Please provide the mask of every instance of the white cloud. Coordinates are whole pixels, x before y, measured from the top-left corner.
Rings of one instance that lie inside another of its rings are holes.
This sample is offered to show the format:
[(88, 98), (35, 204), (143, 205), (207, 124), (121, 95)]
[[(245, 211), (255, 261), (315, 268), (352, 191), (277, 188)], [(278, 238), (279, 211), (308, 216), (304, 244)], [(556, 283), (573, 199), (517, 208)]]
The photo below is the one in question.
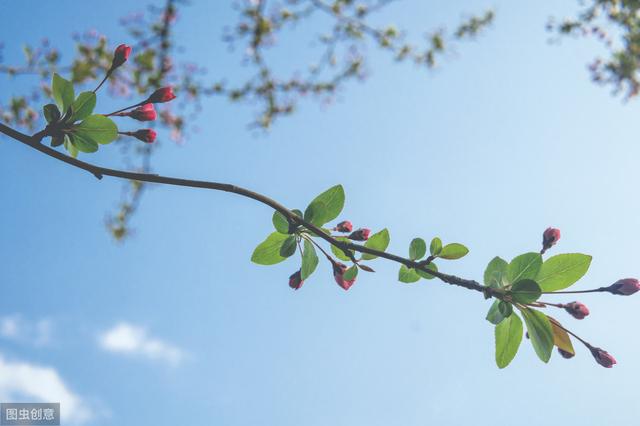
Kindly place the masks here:
[(92, 419), (92, 413), (81, 398), (69, 390), (55, 369), (23, 362), (16, 362), (6, 361), (0, 354), (0, 399), (4, 402), (60, 402), (62, 424), (80, 424)]
[(38, 346), (42, 346), (46, 345), (51, 341), (52, 329), (52, 322), (48, 319), (43, 319), (33, 322), (25, 319), (18, 315), (0, 317), (0, 337), (17, 341), (24, 343), (29, 343)]
[(141, 356), (151, 359), (163, 361), (173, 365), (177, 365), (185, 358), (185, 353), (179, 348), (156, 338), (149, 336), (145, 329), (125, 322), (122, 322), (100, 335), (99, 340), (100, 346), (104, 349), (111, 352)]

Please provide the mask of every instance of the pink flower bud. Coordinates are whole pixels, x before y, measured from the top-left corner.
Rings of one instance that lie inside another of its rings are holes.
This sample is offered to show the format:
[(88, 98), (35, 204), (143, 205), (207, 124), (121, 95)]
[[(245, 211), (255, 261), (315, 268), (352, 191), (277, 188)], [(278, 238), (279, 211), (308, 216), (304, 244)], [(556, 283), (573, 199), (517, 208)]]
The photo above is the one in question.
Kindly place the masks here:
[(569, 359), (574, 357), (576, 355), (572, 353), (564, 350), (560, 348), (558, 348), (558, 351), (561, 356), (566, 359)]
[(640, 290), (640, 281), (634, 278), (627, 278), (625, 279), (621, 279), (605, 289), (607, 291), (613, 294), (620, 295), (628, 296), (634, 294)]
[(173, 87), (164, 87), (159, 89), (158, 89), (147, 99), (146, 103), (161, 103), (168, 102), (176, 98), (176, 96), (173, 92)]
[(343, 222), (338, 223), (334, 229), (335, 231), (340, 232), (351, 232), (353, 228), (352, 223), (349, 221), (341, 221)]
[(349, 239), (357, 241), (364, 241), (368, 240), (370, 233), (370, 229), (365, 228), (361, 228), (357, 230), (352, 232), (348, 237)]
[(132, 118), (139, 121), (154, 121), (157, 117), (157, 116), (153, 103), (147, 103), (125, 114)]
[(608, 353), (608, 352), (604, 350), (599, 348), (595, 348), (591, 347), (590, 349), (592, 354), (597, 362), (601, 365), (606, 368), (611, 368), (616, 362), (615, 358)]
[(304, 282), (305, 281), (301, 279), (301, 271), (299, 270), (292, 274), (289, 278), (289, 285), (292, 289), (297, 290), (301, 288)]
[(131, 53), (132, 49), (131, 47), (125, 44), (121, 44), (115, 49), (113, 58), (111, 66), (111, 71), (117, 68), (126, 62)]
[(153, 143), (155, 140), (157, 135), (155, 131), (152, 129), (141, 129), (137, 131), (130, 134), (134, 137), (146, 143)]
[(587, 307), (583, 304), (579, 302), (570, 302), (572, 303), (565, 304), (564, 307), (567, 312), (575, 318), (580, 320), (584, 318), (589, 315), (589, 311)]
[(544, 231), (543, 236), (543, 243), (542, 241), (543, 249), (543, 253), (554, 245), (555, 245), (560, 238), (561, 234), (559, 229), (550, 227)]
[(334, 278), (337, 284), (345, 290), (349, 290), (349, 289), (355, 282), (356, 278), (349, 280), (345, 280), (344, 274), (348, 268), (347, 265), (340, 262), (335, 262), (334, 260), (333, 265), (333, 270)]

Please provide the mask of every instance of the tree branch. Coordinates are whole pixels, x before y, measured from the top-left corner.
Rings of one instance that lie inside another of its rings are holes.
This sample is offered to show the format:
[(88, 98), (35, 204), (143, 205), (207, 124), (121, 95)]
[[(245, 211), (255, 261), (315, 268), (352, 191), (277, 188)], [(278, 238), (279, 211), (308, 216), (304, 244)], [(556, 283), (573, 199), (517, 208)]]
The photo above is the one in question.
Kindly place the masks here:
[(42, 139), (48, 135), (48, 128), (31, 136), (22, 133), (10, 127), (0, 123), (0, 132), (46, 155), (75, 167), (89, 172), (99, 179), (105, 176), (109, 176), (143, 182), (194, 188), (200, 188), (228, 192), (250, 198), (270, 207), (284, 215), (290, 223), (304, 227), (320, 238), (342, 250), (350, 250), (361, 253), (366, 253), (402, 264), (410, 268), (422, 270), (446, 283), (481, 292), (488, 298), (499, 296), (499, 292), (493, 289), (482, 285), (474, 280), (469, 280), (428, 269), (428, 263), (414, 261), (408, 258), (377, 250), (358, 244), (338, 240), (334, 237), (325, 233), (322, 229), (298, 216), (281, 204), (266, 196), (244, 188), (231, 184), (171, 177), (156, 174), (132, 172), (103, 167), (91, 164), (66, 155), (41, 143)]

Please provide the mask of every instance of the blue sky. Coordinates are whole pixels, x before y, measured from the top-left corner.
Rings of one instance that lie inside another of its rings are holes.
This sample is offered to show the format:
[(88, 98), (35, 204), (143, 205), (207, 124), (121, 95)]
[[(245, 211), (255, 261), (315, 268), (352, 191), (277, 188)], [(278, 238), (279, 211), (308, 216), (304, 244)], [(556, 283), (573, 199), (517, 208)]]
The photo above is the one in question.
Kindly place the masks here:
[[(483, 319), (490, 304), (481, 295), (428, 280), (410, 286), (396, 282), (398, 266), (378, 260), (375, 274), (361, 276), (349, 293), (337, 288), (325, 263), (297, 293), (288, 289), (287, 278), (297, 267), (291, 263), (266, 268), (248, 262), (253, 249), (271, 230), (271, 210), (230, 194), (175, 188), (157, 188), (149, 191), (135, 219), (136, 236), (122, 245), (111, 242), (102, 222), (119, 198), (122, 184), (114, 179), (97, 180), (3, 137), (0, 141), (0, 245), (2, 297), (0, 301), (0, 398), (15, 398), (17, 383), (31, 383), (33, 395), (58, 395), (76, 423), (123, 426), (144, 424), (291, 425), (490, 425), (515, 419), (522, 426), (576, 422), (583, 425), (628, 424), (640, 414), (636, 399), (640, 351), (635, 334), (639, 299), (597, 296), (579, 298), (592, 310), (586, 321), (566, 321), (579, 334), (610, 351), (619, 360), (614, 369), (601, 369), (582, 347), (570, 362), (556, 356), (545, 366), (525, 341), (515, 361), (504, 371), (494, 366), (493, 327)], [(279, 122), (269, 134), (257, 136), (246, 129), (253, 108), (209, 99), (196, 123), (202, 129), (180, 146), (165, 143), (154, 164), (162, 174), (230, 182), (264, 193), (293, 208), (302, 208), (320, 191), (341, 182), (348, 198), (342, 217), (359, 226), (391, 230), (390, 251), (405, 254), (411, 238), (440, 236), (445, 242), (462, 242), (472, 250), (464, 260), (439, 264), (441, 271), (479, 280), (486, 264), (496, 254), (508, 259), (539, 247), (542, 231), (552, 224), (564, 232), (555, 252), (583, 252), (594, 255), (591, 270), (578, 286), (586, 289), (638, 274), (637, 249), (639, 223), (636, 175), (639, 153), (636, 102), (625, 103), (589, 81), (586, 65), (600, 50), (596, 44), (581, 39), (550, 46), (544, 26), (549, 16), (575, 13), (578, 2), (466, 1), (461, 2), (405, 0), (389, 8), (381, 18), (419, 35), (423, 30), (457, 22), (464, 13), (495, 7), (496, 24), (475, 42), (460, 45), (435, 72), (390, 62), (386, 54), (370, 50), (372, 76), (364, 83), (349, 84), (337, 103), (327, 108), (308, 101), (294, 117)], [(72, 30), (96, 28), (116, 42), (126, 42), (117, 18), (144, 7), (120, 0), (107, 2), (2, 2), (0, 35), (8, 62), (21, 56), (20, 45), (48, 36), (54, 44), (70, 50)], [(183, 9), (176, 33), (185, 57), (205, 65), (213, 76), (242, 74), (240, 52), (228, 52), (220, 42), (221, 28), (237, 18), (228, 2), (199, 2)], [(23, 93), (32, 82), (1, 78), (0, 96)], [(117, 153), (106, 150), (90, 160), (118, 167)], [(277, 67), (289, 67), (293, 50), (272, 54)], [(295, 58), (304, 57), (305, 44), (293, 43)]]

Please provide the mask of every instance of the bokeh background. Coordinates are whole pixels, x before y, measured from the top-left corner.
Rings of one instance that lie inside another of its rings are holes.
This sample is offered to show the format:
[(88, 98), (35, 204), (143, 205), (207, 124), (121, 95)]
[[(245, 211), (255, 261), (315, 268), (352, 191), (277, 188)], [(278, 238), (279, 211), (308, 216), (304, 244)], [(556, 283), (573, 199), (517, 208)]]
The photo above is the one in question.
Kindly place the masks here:
[[(270, 209), (231, 194), (159, 186), (148, 192), (133, 222), (137, 233), (123, 244), (114, 243), (104, 228), (104, 215), (118, 203), (122, 183), (108, 177), (101, 181), (6, 138), (0, 138), (0, 400), (5, 401), (57, 400), (63, 404), (63, 424), (118, 425), (216, 424), (221, 425), (489, 425), (514, 421), (522, 426), (632, 424), (640, 413), (636, 398), (640, 353), (636, 329), (639, 299), (599, 295), (580, 297), (592, 314), (580, 323), (562, 317), (580, 335), (611, 352), (619, 362), (612, 370), (600, 368), (582, 346), (569, 362), (555, 355), (547, 366), (541, 363), (526, 340), (512, 365), (501, 371), (494, 364), (493, 327), (483, 319), (490, 304), (478, 294), (430, 280), (409, 285), (397, 283), (397, 265), (375, 261), (376, 274), (363, 274), (348, 293), (337, 287), (325, 261), (299, 292), (289, 289), (286, 278), (298, 267), (292, 262), (265, 268), (248, 262), (253, 248), (272, 230)], [(281, 121), (268, 133), (247, 131), (251, 108), (217, 99), (205, 100), (194, 131), (182, 145), (165, 144), (155, 159), (154, 170), (164, 174), (234, 183), (266, 194), (293, 208), (303, 208), (317, 194), (338, 182), (344, 185), (348, 201), (341, 217), (376, 231), (387, 226), (391, 233), (390, 251), (405, 254), (411, 238), (440, 236), (445, 242), (463, 242), (472, 252), (461, 261), (439, 262), (442, 271), (479, 280), (488, 261), (496, 254), (508, 259), (539, 247), (543, 229), (558, 226), (564, 235), (552, 252), (584, 252), (595, 256), (590, 272), (577, 286), (587, 289), (640, 274), (637, 250), (640, 227), (637, 168), (640, 149), (636, 103), (625, 103), (591, 82), (585, 65), (599, 52), (597, 44), (582, 40), (551, 44), (544, 26), (549, 16), (575, 14), (575, 2), (405, 0), (387, 8), (381, 19), (415, 32), (458, 21), (466, 13), (493, 6), (497, 14), (494, 26), (475, 41), (458, 47), (435, 72), (393, 63), (387, 55), (371, 50), (371, 76), (364, 84), (351, 83), (332, 106), (304, 103), (299, 113)], [(73, 49), (72, 31), (95, 28), (117, 41), (125, 35), (117, 20), (147, 2), (4, 1), (0, 5), (0, 39), (5, 42), (5, 59), (18, 58), (22, 42), (36, 43), (45, 36), (62, 49)], [(195, 2), (182, 10), (175, 31), (184, 58), (196, 60), (216, 75), (242, 74), (241, 52), (229, 52), (220, 39), (222, 27), (238, 18), (228, 2)], [(308, 49), (305, 37), (290, 37), (271, 55), (277, 66), (286, 67), (292, 54), (304, 59)], [(30, 86), (28, 80), (0, 78), (1, 96), (24, 93)], [(118, 153), (105, 149), (88, 159), (104, 165), (120, 166)], [(116, 105), (106, 98), (98, 109)], [(313, 26), (297, 30), (309, 35)]]

